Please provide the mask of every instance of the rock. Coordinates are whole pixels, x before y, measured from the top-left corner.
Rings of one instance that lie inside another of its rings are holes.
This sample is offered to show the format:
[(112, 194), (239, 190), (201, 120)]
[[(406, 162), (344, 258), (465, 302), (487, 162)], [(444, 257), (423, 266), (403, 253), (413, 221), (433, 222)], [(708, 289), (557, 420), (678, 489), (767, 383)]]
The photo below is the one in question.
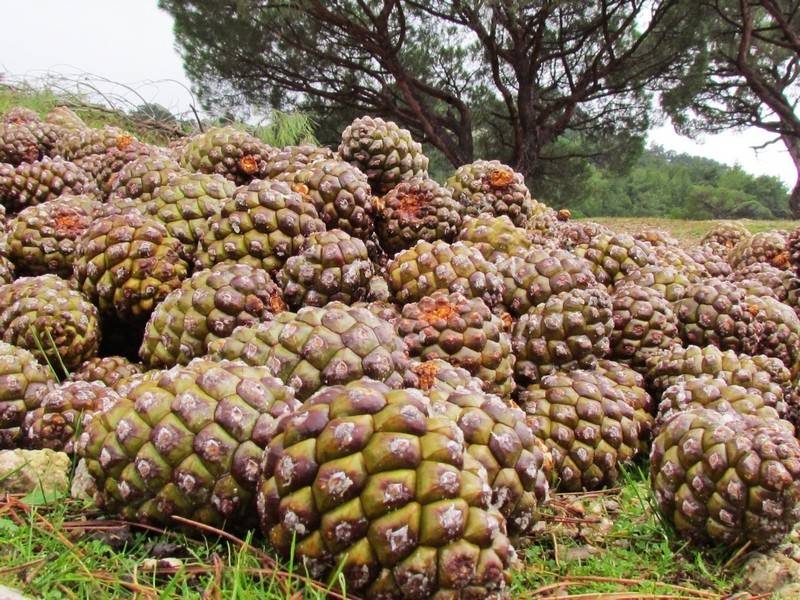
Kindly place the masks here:
[(770, 550), (766, 550), (749, 554), (742, 569), (742, 583), (741, 588), (753, 594), (761, 595), (772, 594), (771, 598), (800, 599), (800, 542), (800, 529), (795, 528), (784, 543)]
[(793, 560), (779, 553), (772, 552), (768, 554), (753, 553), (743, 568), (744, 587), (753, 594), (766, 594), (775, 593), (781, 588), (796, 581), (800, 583), (800, 565)]
[(111, 549), (119, 552), (130, 546), (134, 542), (132, 529), (127, 525), (105, 529), (89, 530), (87, 538), (93, 540), (98, 541), (109, 546)]
[(772, 596), (772, 600), (795, 600), (800, 597), (800, 583), (791, 583), (793, 584), (786, 585), (778, 589), (776, 593)]
[(97, 491), (96, 482), (90, 474), (86, 465), (85, 459), (81, 459), (77, 464), (73, 477), (70, 492), (73, 498), (81, 500), (93, 501)]
[(183, 565), (183, 561), (177, 558), (171, 557), (159, 559), (148, 558), (141, 561), (141, 570), (146, 571), (177, 570)]
[(149, 557), (157, 560), (169, 558), (175, 558), (179, 559), (191, 557), (191, 554), (185, 545), (163, 541), (159, 541), (152, 544), (148, 550)]
[(564, 554), (564, 560), (569, 562), (585, 560), (602, 553), (603, 552), (600, 548), (590, 545), (584, 545), (580, 546), (568, 548)]
[(17, 590), (16, 590), (0, 585), (0, 600), (28, 600), (27, 597)]
[(69, 488), (69, 472), (71, 463), (69, 456), (65, 453), (47, 449), (43, 450), (27, 450), (16, 449), (0, 451), (0, 494), (29, 494), (40, 488), (41, 492), (45, 498), (59, 496), (67, 493)]

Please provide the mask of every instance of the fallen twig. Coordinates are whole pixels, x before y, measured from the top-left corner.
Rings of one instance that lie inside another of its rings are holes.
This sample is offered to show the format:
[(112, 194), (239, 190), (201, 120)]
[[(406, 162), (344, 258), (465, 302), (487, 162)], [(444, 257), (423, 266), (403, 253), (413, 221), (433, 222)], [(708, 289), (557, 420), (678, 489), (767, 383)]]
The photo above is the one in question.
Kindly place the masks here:
[(46, 562), (46, 558), (42, 558), (12, 567), (0, 568), (0, 575), (10, 574), (36, 566)]
[[(595, 576), (567, 576), (562, 581), (573, 581), (577, 583), (593, 582), (614, 583), (625, 585), (642, 585), (652, 583), (644, 580), (628, 578), (622, 578)], [(719, 594), (714, 593), (673, 584), (658, 582), (658, 585), (678, 591), (705, 598), (719, 598)]]

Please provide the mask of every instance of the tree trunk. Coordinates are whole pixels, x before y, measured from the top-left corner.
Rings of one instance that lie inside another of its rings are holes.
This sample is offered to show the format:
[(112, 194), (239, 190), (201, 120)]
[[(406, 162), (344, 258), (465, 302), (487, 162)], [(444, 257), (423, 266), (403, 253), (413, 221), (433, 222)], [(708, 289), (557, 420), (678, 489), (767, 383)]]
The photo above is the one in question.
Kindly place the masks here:
[(797, 180), (790, 194), (789, 201), (789, 205), (792, 215), (796, 219), (800, 219), (800, 174), (798, 174)]
[(514, 169), (522, 174), (526, 179), (534, 177), (537, 173), (538, 168), (543, 145), (541, 138), (541, 131), (534, 122), (531, 126), (523, 125), (523, 138), (519, 144), (519, 154), (513, 158), (511, 165)]
[(784, 134), (782, 139), (793, 161), (797, 172), (796, 181), (789, 198), (789, 206), (793, 217), (800, 220), (800, 139), (796, 137)]

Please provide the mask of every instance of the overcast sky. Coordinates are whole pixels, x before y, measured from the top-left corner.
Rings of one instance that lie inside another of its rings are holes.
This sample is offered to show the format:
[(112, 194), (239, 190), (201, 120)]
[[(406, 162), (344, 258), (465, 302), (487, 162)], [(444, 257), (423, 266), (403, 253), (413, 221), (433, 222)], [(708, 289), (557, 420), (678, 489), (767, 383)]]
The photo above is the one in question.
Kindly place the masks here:
[[(76, 77), (86, 72), (131, 86), (148, 101), (155, 101), (177, 113), (185, 111), (191, 101), (181, 59), (174, 47), (171, 17), (158, 9), (155, 0), (0, 0), (0, 14), (6, 15), (6, 25), (0, 38), (0, 71), (13, 78), (37, 78), (50, 71)], [(650, 141), (672, 150), (705, 156), (731, 165), (738, 164), (751, 173), (776, 175), (792, 186), (796, 171), (782, 145), (776, 144), (756, 153), (750, 148), (769, 139), (762, 131), (754, 130), (703, 137), (697, 141), (677, 135), (669, 124), (653, 129)], [(115, 91), (106, 83), (103, 91)]]

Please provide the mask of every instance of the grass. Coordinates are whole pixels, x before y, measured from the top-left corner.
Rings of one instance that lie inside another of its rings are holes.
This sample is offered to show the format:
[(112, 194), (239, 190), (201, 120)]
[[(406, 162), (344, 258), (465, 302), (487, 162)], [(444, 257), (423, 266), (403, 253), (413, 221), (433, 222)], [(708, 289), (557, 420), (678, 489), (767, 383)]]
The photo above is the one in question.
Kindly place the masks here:
[(619, 489), (610, 493), (557, 496), (551, 504), (551, 515), (544, 517), (549, 522), (543, 534), (523, 551), (525, 567), (515, 575), (513, 597), (537, 598), (556, 591), (578, 597), (584, 594), (599, 594), (614, 598), (614, 594), (627, 594), (626, 598), (668, 597), (673, 598), (721, 598), (731, 593), (737, 587), (738, 579), (735, 569), (725, 568), (731, 553), (694, 549), (677, 537), (671, 527), (664, 523), (655, 509), (647, 478), (646, 468), (637, 467), (625, 475)]
[[(74, 499), (10, 498), (0, 504), (0, 552), (4, 558), (0, 571), (0, 582), (40, 598), (208, 598), (278, 600), (322, 599), (331, 596), (302, 578), (297, 565), (277, 564), (261, 549), (265, 543), (256, 534), (244, 540), (226, 539), (211, 532), (151, 531), (114, 520), (104, 520), (93, 509)], [(626, 475), (619, 489), (608, 492), (583, 494), (555, 494), (542, 518), (543, 528), (532, 538), (515, 542), (522, 562), (513, 572), (512, 598), (542, 598), (558, 592), (562, 598), (628, 598), (721, 599), (735, 590), (738, 580), (735, 568), (725, 568), (729, 555), (704, 552), (689, 547), (661, 522), (651, 504), (645, 470), (637, 468)]]
[[(68, 106), (91, 127), (115, 126), (132, 132), (142, 141), (159, 145), (163, 145), (180, 136), (195, 133), (198, 125), (194, 120), (181, 122), (176, 119), (166, 119), (170, 116), (166, 112), (162, 117), (131, 114), (119, 109), (108, 109), (90, 96), (23, 84), (0, 84), (0, 115), (11, 108), (21, 106), (35, 111), (43, 117), (57, 106)], [(254, 126), (236, 125), (248, 130), (270, 146), (280, 147), (296, 144), (315, 144), (315, 123), (307, 114), (300, 112), (289, 112), (273, 111)], [(229, 123), (225, 121), (212, 120), (204, 123), (204, 127)]]
[(286, 566), (276, 565), (271, 558), (252, 544), (250, 538), (243, 540), (201, 535), (196, 530), (190, 536), (177, 530), (160, 533), (139, 528), (119, 521), (94, 519), (99, 515), (79, 501), (57, 498), (45, 503), (40, 497), (31, 501), (12, 497), (0, 504), (0, 551), (4, 557), (0, 571), (0, 584), (15, 587), (38, 598), (209, 598), (274, 600), (288, 598), (293, 600), (338, 597), (327, 593), (324, 586), (309, 581)]
[[(594, 217), (585, 219), (603, 224), (616, 231), (632, 233), (647, 228), (658, 228), (669, 232), (683, 243), (690, 244), (698, 243), (705, 233), (721, 221), (713, 220), (685, 220), (662, 218), (640, 217), (623, 218), (611, 217)], [(800, 225), (797, 221), (789, 220), (749, 220), (745, 219), (738, 221), (743, 224), (753, 233), (781, 229), (791, 231)]]
[(31, 109), (44, 116), (57, 106), (68, 106), (91, 127), (115, 126), (132, 132), (142, 141), (155, 144), (165, 144), (182, 132), (175, 124), (146, 119), (132, 117), (121, 111), (108, 109), (84, 96), (59, 92), (46, 88), (36, 88), (25, 85), (0, 84), (0, 114), (11, 108), (19, 106)]

